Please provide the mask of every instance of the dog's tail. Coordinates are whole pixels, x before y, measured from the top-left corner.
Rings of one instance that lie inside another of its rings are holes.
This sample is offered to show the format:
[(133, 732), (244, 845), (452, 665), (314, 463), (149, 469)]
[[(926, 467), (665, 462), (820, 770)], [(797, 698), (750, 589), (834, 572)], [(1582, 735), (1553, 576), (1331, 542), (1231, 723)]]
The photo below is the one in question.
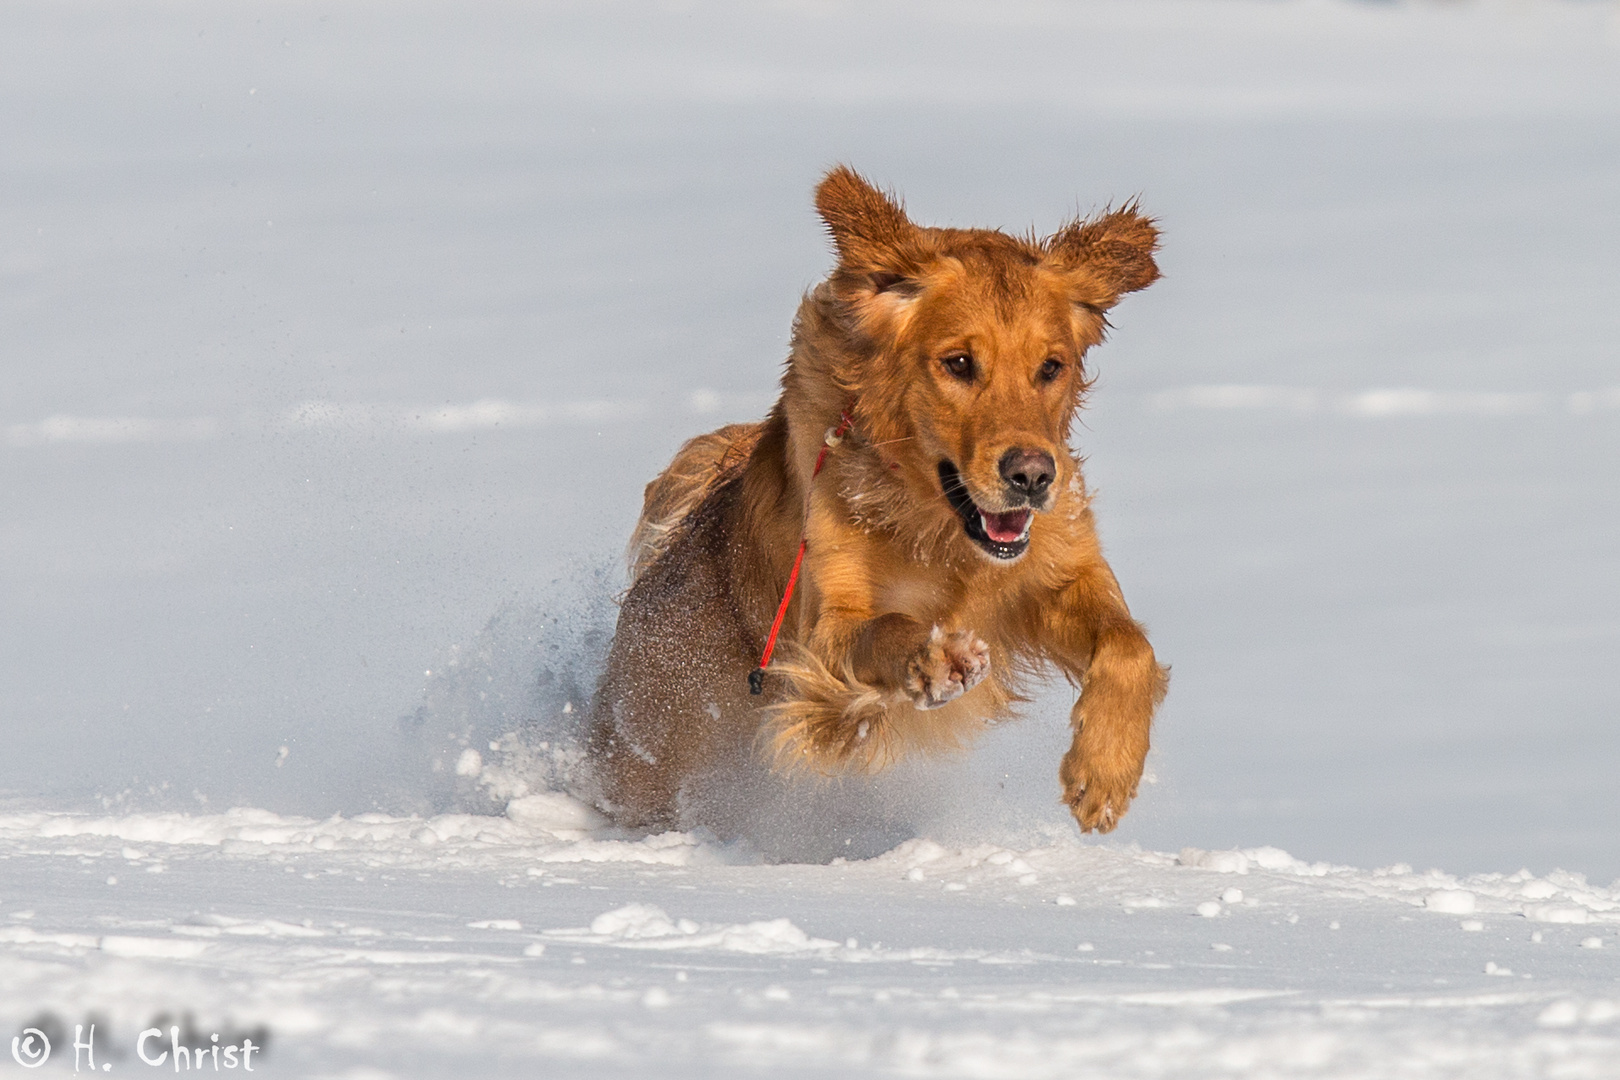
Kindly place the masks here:
[(711, 493), (742, 470), (764, 430), (761, 422), (732, 424), (690, 440), (681, 447), (668, 467), (645, 488), (642, 514), (630, 540), (627, 555), (632, 583), (668, 549), (685, 521)]

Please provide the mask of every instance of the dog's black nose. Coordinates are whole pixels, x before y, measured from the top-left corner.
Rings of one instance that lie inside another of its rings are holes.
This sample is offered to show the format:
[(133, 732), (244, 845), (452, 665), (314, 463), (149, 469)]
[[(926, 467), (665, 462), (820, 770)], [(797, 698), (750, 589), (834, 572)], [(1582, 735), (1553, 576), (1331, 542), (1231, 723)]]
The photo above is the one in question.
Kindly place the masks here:
[(1006, 451), (999, 461), (999, 474), (1010, 488), (1023, 494), (1033, 502), (1042, 500), (1055, 477), (1055, 463), (1051, 454), (1019, 447)]

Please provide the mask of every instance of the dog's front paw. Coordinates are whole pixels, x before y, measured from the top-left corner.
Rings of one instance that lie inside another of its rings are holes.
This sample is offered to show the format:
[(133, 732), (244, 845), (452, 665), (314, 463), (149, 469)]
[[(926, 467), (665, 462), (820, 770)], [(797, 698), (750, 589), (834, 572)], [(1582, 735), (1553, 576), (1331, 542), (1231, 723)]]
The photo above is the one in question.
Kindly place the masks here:
[(1114, 762), (1108, 765), (1099, 760), (1105, 755), (1085, 754), (1077, 744), (1066, 753), (1060, 768), (1060, 778), (1063, 784), (1063, 797), (1083, 832), (1112, 832), (1136, 796), (1142, 771), (1141, 763)]
[(990, 668), (989, 647), (971, 631), (954, 631), (947, 634), (935, 625), (926, 644), (908, 661), (904, 689), (916, 708), (927, 710), (938, 708), (961, 696), (984, 679)]

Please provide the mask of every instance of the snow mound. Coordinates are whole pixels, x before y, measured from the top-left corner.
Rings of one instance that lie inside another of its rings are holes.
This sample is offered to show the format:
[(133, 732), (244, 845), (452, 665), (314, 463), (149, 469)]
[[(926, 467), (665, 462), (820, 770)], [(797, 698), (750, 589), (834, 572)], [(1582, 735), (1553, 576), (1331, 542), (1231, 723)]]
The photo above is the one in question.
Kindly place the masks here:
[[(1232, 905), (1253, 906), (1266, 897), (1307, 885), (1331, 897), (1375, 899), (1409, 905), (1442, 915), (1512, 915), (1542, 923), (1620, 922), (1620, 893), (1590, 885), (1582, 875), (1556, 870), (1540, 879), (1526, 870), (1459, 877), (1433, 870), (1418, 874), (1405, 864), (1371, 870), (1301, 860), (1274, 846), (1212, 851), (1186, 847), (1174, 856), (1159, 852), (1092, 846), (1076, 839), (1022, 851), (983, 844), (954, 851), (930, 840), (916, 838), (865, 864), (898, 872), (902, 880), (951, 892), (971, 892), (1011, 886), (1052, 892), (1047, 903), (1071, 907), (1076, 889), (1111, 895), (1124, 910), (1178, 909), (1213, 918)], [(1215, 874), (1263, 878), (1253, 887), (1237, 890), (1206, 877)], [(1158, 884), (1144, 889), (1140, 868), (1178, 868), (1192, 873), (1153, 877)]]
[(1253, 867), (1300, 876), (1322, 877), (1336, 868), (1326, 863), (1308, 864), (1275, 847), (1268, 846), (1243, 850), (1210, 851), (1194, 848), (1183, 848), (1176, 858), (1177, 864), (1222, 873), (1246, 874)]
[(1471, 891), (1457, 889), (1442, 889), (1428, 894), (1424, 899), (1425, 909), (1445, 914), (1472, 914), (1476, 908), (1476, 897)]
[(545, 792), (511, 799), (506, 808), (506, 817), (520, 825), (544, 831), (565, 839), (579, 839), (608, 827), (609, 823), (605, 817), (593, 808), (568, 795), (557, 792)]
[(1600, 999), (1584, 1001), (1566, 999), (1555, 1002), (1543, 1009), (1537, 1018), (1537, 1023), (1544, 1027), (1572, 1027), (1578, 1024), (1603, 1024), (1620, 1020), (1620, 1000)]
[(261, 809), (234, 808), (219, 814), (152, 813), (109, 816), (46, 812), (0, 815), (0, 845), (19, 853), (98, 857), (115, 856), (154, 871), (201, 848), (238, 856), (329, 854), (341, 861), (345, 856), (369, 866), (508, 868), (512, 865), (582, 862), (686, 866), (737, 862), (742, 854), (703, 832), (642, 834), (611, 828), (594, 809), (562, 793), (546, 792), (511, 800), (505, 816), (462, 814), (399, 817), (373, 813), (319, 820), (278, 814)]
[(218, 937), (222, 935), (271, 938), (318, 938), (327, 936), (327, 932), (306, 924), (297, 924), (271, 918), (247, 919), (235, 918), (214, 913), (195, 915), (191, 922), (173, 927), (175, 933), (193, 937)]
[(1592, 921), (1592, 914), (1586, 907), (1556, 904), (1531, 904), (1524, 907), (1523, 914), (1529, 921), (1564, 924), (1582, 924)]
[(102, 952), (118, 957), (138, 959), (190, 959), (201, 955), (208, 947), (207, 942), (142, 936), (108, 935), (101, 939), (99, 945)]
[(608, 945), (631, 948), (685, 950), (706, 950), (753, 954), (791, 954), (829, 952), (840, 947), (835, 941), (811, 937), (786, 918), (740, 924), (701, 924), (689, 919), (673, 919), (661, 908), (648, 904), (632, 903), (596, 916), (587, 930), (568, 929), (547, 931), (544, 936), (555, 940), (578, 944)]

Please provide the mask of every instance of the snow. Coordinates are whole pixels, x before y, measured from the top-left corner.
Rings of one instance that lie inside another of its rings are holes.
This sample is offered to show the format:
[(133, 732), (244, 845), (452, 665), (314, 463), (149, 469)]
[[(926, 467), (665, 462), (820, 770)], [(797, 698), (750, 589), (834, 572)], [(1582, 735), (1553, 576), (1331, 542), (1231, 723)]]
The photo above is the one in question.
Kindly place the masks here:
[(1424, 906), (1429, 910), (1449, 914), (1471, 914), (1475, 911), (1476, 897), (1471, 891), (1457, 889), (1441, 889), (1427, 895), (1424, 899)]
[(714, 950), (755, 954), (776, 953), (823, 953), (839, 948), (835, 941), (810, 937), (786, 918), (733, 925), (700, 924), (690, 919), (674, 920), (659, 907), (636, 903), (599, 915), (591, 921), (588, 931), (562, 929), (547, 932), (550, 938), (559, 942), (667, 950)]
[[(0, 455), (7, 514), (0, 528), (0, 1025), (63, 1067), (80, 1025), (123, 1074), (142, 1030), (267, 1049), (254, 1070), (299, 1077), (855, 1075), (970, 1077), (1536, 1077), (1620, 1072), (1617, 828), (1620, 462), (1620, 8), (1612, 0), (896, 2), (845, 4), (357, 5), (21, 3), (0, 12), (0, 307), (6, 328)], [(619, 832), (568, 792), (580, 769), (576, 729), (605, 644), (641, 486), (685, 437), (768, 408), (794, 303), (828, 266), (808, 192), (820, 170), (844, 159), (899, 190), (920, 220), (1052, 230), (1070, 213), (1137, 196), (1165, 227), (1164, 280), (1117, 308), (1078, 438), (1111, 562), (1174, 675), (1139, 800), (1113, 837), (1080, 839), (1055, 797), (1068, 688), (1054, 687), (961, 759), (909, 764), (879, 781), (761, 788), (750, 836)]]
[[(1097, 846), (1069, 836), (1029, 849), (910, 840), (873, 859), (778, 865), (701, 835), (558, 840), (546, 830), (491, 818), (478, 830), (464, 816), (311, 820), (236, 810), (220, 815), (11, 815), (0, 819), (7, 896), (0, 897), (0, 1012), (73, 1024), (94, 1015), (109, 1047), (131, 1047), (156, 1012), (188, 1010), (196, 1032), (257, 1032), (266, 1071), (297, 1076), (452, 1076), (542, 1062), (549, 1075), (705, 1075), (762, 1068), (831, 1075), (865, 1072), (967, 1077), (1066, 1076), (1091, 1069), (1113, 1076), (1398, 1075), (1601, 1075), (1620, 1059), (1620, 967), (1583, 928), (1529, 930), (1544, 893), (1598, 925), (1620, 927), (1620, 896), (1569, 875), (1487, 874), (1468, 877), (1308, 864), (1273, 850), (1205, 853), (1247, 860), (1242, 891), (1221, 868), (1142, 849)], [(1434, 896), (1476, 896), (1484, 932), (1462, 933)], [(49, 889), (52, 903), (40, 913), (16, 909), (14, 896)], [(640, 848), (693, 852), (686, 861), (642, 860)], [(108, 867), (124, 872), (117, 887), (100, 884)], [(449, 839), (423, 850), (424, 830)]]

